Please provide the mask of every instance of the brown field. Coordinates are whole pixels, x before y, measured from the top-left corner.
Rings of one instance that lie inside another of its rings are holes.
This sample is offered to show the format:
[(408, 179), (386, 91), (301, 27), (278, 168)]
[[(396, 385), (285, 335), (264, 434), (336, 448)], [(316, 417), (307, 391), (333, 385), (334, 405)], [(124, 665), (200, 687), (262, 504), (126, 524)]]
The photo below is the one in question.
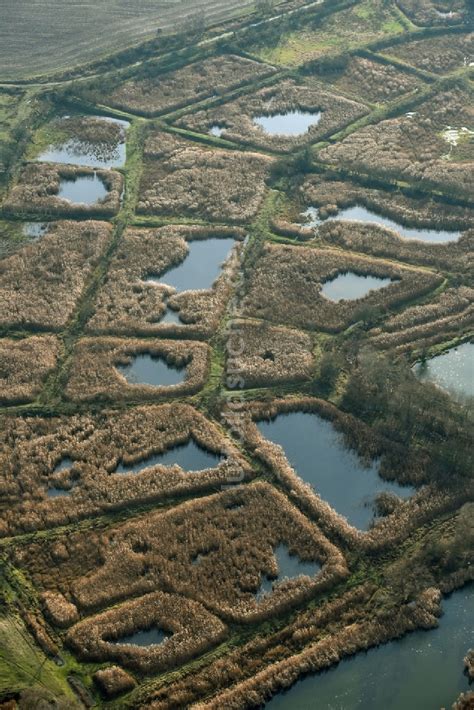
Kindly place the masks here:
[[(171, 396), (180, 396), (193, 393), (203, 387), (208, 375), (210, 352), (207, 344), (190, 341), (150, 340), (90, 337), (81, 339), (76, 346), (72, 361), (70, 374), (65, 393), (66, 397), (76, 402), (105, 401), (153, 400)], [(129, 383), (121, 373), (116, 369), (118, 365), (129, 365), (138, 355), (149, 355), (163, 360), (169, 365), (183, 370), (183, 382), (175, 385), (167, 386), (155, 386)]]
[(92, 221), (80, 222), (65, 221), (53, 224), (46, 235), (39, 240), (30, 244), (11, 256), (0, 261), (0, 325), (11, 328), (17, 326), (30, 328), (58, 330), (65, 326), (72, 314), (91, 274), (111, 238), (111, 226), (105, 223)]
[(407, 240), (400, 236), (396, 231), (372, 224), (352, 222), (335, 222), (329, 221), (320, 226), (317, 233), (318, 238), (329, 246), (337, 246), (349, 251), (362, 253), (381, 258), (385, 258), (462, 274), (468, 283), (471, 279), (474, 253), (474, 229), (468, 230), (455, 242), (443, 244), (432, 244), (416, 240)]
[[(358, 320), (367, 308), (384, 311), (420, 296), (436, 288), (442, 281), (441, 277), (430, 272), (406, 268), (387, 262), (346, 254), (342, 251), (303, 247), (267, 245), (250, 278), (249, 287), (244, 303), (244, 313), (249, 316), (312, 330), (335, 332), (342, 330)], [(332, 302), (321, 295), (322, 284), (336, 276), (351, 271), (357, 274), (391, 278), (395, 281), (379, 291), (375, 291), (360, 299)]]
[(274, 71), (272, 67), (243, 57), (227, 54), (208, 58), (198, 63), (193, 63), (171, 72), (128, 81), (117, 88), (106, 98), (100, 97), (100, 102), (130, 112), (150, 117), (226, 92), (248, 82), (267, 76)]
[(310, 379), (314, 368), (313, 347), (311, 338), (305, 333), (292, 329), (272, 326), (262, 321), (234, 320), (227, 339), (226, 384), (228, 388), (235, 389), (237, 383), (242, 383), (245, 388), (252, 387), (271, 386), (279, 383), (303, 381)]
[(44, 381), (49, 373), (55, 368), (60, 350), (57, 338), (53, 336), (35, 336), (21, 340), (0, 339), (0, 404), (18, 404), (33, 401), (41, 390)]
[[(273, 150), (287, 151), (310, 142), (314, 142), (335, 132), (368, 112), (367, 106), (329, 92), (323, 87), (308, 80), (301, 84), (291, 80), (283, 80), (277, 85), (265, 88), (252, 95), (248, 95), (214, 109), (200, 111), (188, 115), (178, 121), (178, 125), (207, 134), (212, 126), (217, 125), (224, 129), (222, 137), (233, 141)], [(285, 113), (294, 110), (314, 112), (321, 111), (322, 115), (319, 124), (312, 126), (303, 136), (289, 137), (267, 134), (252, 121), (255, 116)]]
[(418, 350), (462, 336), (466, 332), (472, 331), (474, 324), (474, 289), (466, 287), (450, 288), (428, 303), (407, 309), (400, 314), (389, 319), (384, 323), (382, 328), (374, 329), (371, 333), (371, 344), (376, 347), (384, 349), (396, 349), (400, 351), (407, 351)]
[[(186, 226), (167, 226), (157, 229), (128, 229), (125, 233), (111, 263), (106, 281), (98, 295), (93, 317), (88, 324), (88, 331), (96, 333), (138, 335), (165, 334), (198, 337), (209, 337), (214, 331), (222, 315), (239, 261), (239, 246), (235, 249), (224, 266), (221, 275), (212, 287), (205, 291), (188, 291), (178, 293), (166, 284), (166, 276), (162, 277), (165, 284), (145, 283), (147, 276), (164, 274), (169, 268), (182, 262), (189, 251), (188, 243), (193, 240), (221, 237), (242, 240), (244, 232), (235, 228)], [(170, 324), (160, 322), (168, 306), (180, 315), (183, 324)]]
[(420, 69), (439, 74), (444, 74), (468, 66), (474, 59), (474, 32), (462, 34), (450, 34), (422, 39), (393, 46), (383, 50), (384, 54), (401, 60)]
[[(123, 184), (123, 178), (121, 174), (115, 171), (105, 170), (95, 170), (91, 168), (37, 163), (29, 163), (23, 170), (17, 183), (11, 189), (4, 203), (4, 208), (7, 212), (26, 215), (35, 214), (59, 217), (96, 217), (105, 218), (114, 216), (119, 211)], [(95, 204), (90, 205), (74, 203), (58, 196), (61, 180), (73, 180), (83, 177), (90, 177), (95, 174), (103, 182), (108, 192), (105, 198)]]
[[(2, 497), (9, 503), (9, 510), (3, 512), (1, 534), (7, 535), (61, 525), (93, 515), (160, 500), (167, 497), (201, 492), (251, 477), (251, 468), (230, 440), (200, 413), (188, 405), (175, 404), (158, 406), (144, 406), (122, 413), (107, 411), (100, 415), (79, 415), (67, 418), (33, 419), (23, 423), (20, 419), (5, 419), (2, 423), (0, 463)], [(120, 464), (128, 466), (136, 465), (190, 441), (216, 455), (215, 467), (199, 471), (185, 471), (179, 467), (154, 463), (139, 472), (115, 473)], [(49, 490), (61, 491), (62, 495), (53, 498), (48, 495)], [(66, 460), (72, 461), (63, 469), (57, 470), (57, 465)], [(13, 456), (11, 440), (18, 442)]]
[(451, 146), (441, 133), (449, 127), (459, 129), (472, 125), (472, 112), (470, 108), (470, 92), (455, 88), (440, 93), (416, 109), (414, 114), (386, 120), (360, 129), (339, 143), (323, 149), (318, 155), (326, 162), (360, 172), (394, 180), (402, 179), (422, 185), (426, 188), (439, 189), (465, 197), (471, 195), (474, 188), (474, 154), (469, 136), (461, 137), (457, 146)]
[[(199, 603), (181, 596), (158, 591), (124, 603), (112, 609), (80, 622), (68, 632), (66, 640), (82, 661), (115, 661), (130, 669), (143, 674), (157, 673), (181, 665), (194, 656), (200, 655), (224, 639), (227, 634), (226, 626)], [(118, 643), (120, 639), (141, 630), (147, 630), (153, 627), (162, 629), (170, 634), (165, 643), (143, 647)]]
[(402, 72), (396, 67), (363, 57), (351, 56), (343, 68), (322, 72), (319, 80), (328, 82), (333, 91), (340, 91), (364, 102), (383, 103), (393, 100), (417, 88), (420, 84), (420, 80), (410, 74)]
[(145, 149), (145, 165), (140, 187), (140, 198), (137, 211), (141, 214), (176, 215), (233, 223), (245, 223), (255, 215), (262, 201), (265, 191), (265, 180), (272, 162), (270, 158), (256, 153), (218, 150), (209, 148), (163, 133), (155, 133), (148, 139)]

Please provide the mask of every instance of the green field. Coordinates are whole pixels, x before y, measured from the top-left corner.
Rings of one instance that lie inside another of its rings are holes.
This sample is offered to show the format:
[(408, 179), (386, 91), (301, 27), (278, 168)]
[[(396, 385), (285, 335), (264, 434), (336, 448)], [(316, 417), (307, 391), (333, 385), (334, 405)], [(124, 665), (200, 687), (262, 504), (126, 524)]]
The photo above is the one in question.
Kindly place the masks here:
[(171, 0), (103, 0), (99, 3), (87, 2), (78, 3), (73, 0), (3, 0), (0, 4), (0, 81), (13, 81), (67, 69), (96, 59), (152, 37), (159, 28), (166, 32), (171, 32), (181, 29), (194, 14), (203, 17), (208, 25), (254, 9), (253, 0)]

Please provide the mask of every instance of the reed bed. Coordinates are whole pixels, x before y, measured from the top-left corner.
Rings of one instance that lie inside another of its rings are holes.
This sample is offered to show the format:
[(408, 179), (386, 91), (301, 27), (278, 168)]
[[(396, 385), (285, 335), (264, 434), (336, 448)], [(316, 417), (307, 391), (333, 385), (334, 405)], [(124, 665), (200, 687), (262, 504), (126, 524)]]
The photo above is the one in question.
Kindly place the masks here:
[(306, 206), (319, 207), (322, 220), (330, 215), (336, 215), (340, 209), (361, 205), (380, 213), (408, 227), (440, 229), (466, 230), (471, 226), (474, 215), (472, 209), (437, 201), (427, 196), (420, 198), (408, 196), (397, 190), (387, 191), (373, 187), (369, 188), (348, 180), (329, 179), (318, 175), (311, 175), (306, 177), (297, 190), (297, 197)]
[(410, 74), (401, 71), (392, 65), (383, 63), (364, 57), (353, 56), (348, 56), (346, 65), (331, 70), (322, 72), (320, 77), (321, 81), (327, 81), (332, 90), (341, 91), (346, 94), (352, 95), (363, 102), (380, 103), (388, 102), (416, 89), (420, 84), (420, 80)]
[(374, 257), (391, 259), (411, 264), (418, 265), (461, 274), (467, 282), (471, 280), (474, 251), (474, 229), (466, 230), (457, 241), (449, 243), (429, 243), (418, 240), (408, 240), (400, 236), (397, 231), (377, 225), (367, 223), (349, 222), (335, 222), (329, 221), (319, 227), (317, 234), (328, 246), (337, 246), (349, 251), (367, 254)]
[(213, 149), (167, 134), (157, 132), (151, 135), (146, 143), (144, 169), (140, 185), (140, 198), (137, 209), (140, 214), (176, 215), (230, 223), (246, 223), (257, 213), (265, 193), (265, 182), (273, 160), (267, 156), (255, 153)]
[[(242, 623), (258, 622), (292, 608), (317, 593), (330, 588), (348, 573), (342, 554), (283, 495), (267, 484), (259, 482), (245, 486), (238, 486), (201, 500), (188, 501), (167, 512), (152, 512), (137, 520), (128, 522), (101, 537), (96, 568), (72, 584), (73, 599), (81, 610), (88, 611), (113, 604), (121, 600), (160, 589), (175, 593), (205, 604), (207, 608), (226, 620)], [(278, 571), (273, 551), (281, 543), (288, 546), (290, 554), (298, 555), (299, 559), (320, 561), (324, 568), (314, 577), (303, 576), (293, 579), (285, 579), (274, 586), (272, 593), (257, 599), (256, 594), (265, 575), (276, 578)]]
[[(398, 5), (407, 16), (417, 25), (446, 25), (459, 23), (465, 17), (466, 9), (466, 2), (462, 0), (396, 0)], [(437, 10), (444, 11), (446, 14), (453, 13), (449, 18), (438, 14)]]
[[(430, 482), (426, 469), (427, 462), (421, 457), (412, 456), (408, 463), (403, 449), (378, 434), (360, 420), (339, 410), (328, 402), (307, 397), (294, 397), (262, 403), (255, 402), (239, 408), (239, 416), (244, 423), (245, 441), (252, 451), (274, 475), (298, 504), (332, 541), (342, 541), (349, 547), (367, 552), (384, 550), (402, 542), (415, 528), (441, 514), (455, 509), (472, 496), (472, 485), (468, 482), (449, 491)], [(347, 444), (367, 461), (381, 458), (379, 473), (385, 479), (396, 479), (401, 483), (422, 486), (410, 499), (398, 503), (394, 511), (382, 518), (378, 518), (372, 528), (365, 533), (353, 527), (316, 493), (312, 487), (301, 479), (289, 463), (282, 448), (267, 440), (261, 435), (254, 421), (273, 418), (279, 414), (300, 411), (314, 413), (330, 421), (336, 429), (344, 434)]]
[[(58, 217), (105, 218), (113, 217), (119, 210), (123, 188), (123, 176), (118, 172), (110, 170), (97, 170), (87, 167), (77, 167), (66, 165), (59, 165), (44, 163), (29, 163), (24, 168), (17, 182), (11, 189), (3, 205), (5, 212), (17, 215), (26, 215), (35, 214)], [(58, 196), (62, 180), (75, 180), (79, 178), (90, 177), (95, 175), (102, 181), (107, 191), (106, 197), (94, 204), (89, 205), (71, 202)]]
[[(181, 665), (193, 657), (202, 654), (226, 638), (227, 632), (226, 625), (197, 602), (177, 595), (158, 591), (124, 603), (100, 614), (82, 621), (71, 629), (67, 634), (66, 641), (81, 661), (106, 662), (117, 662), (125, 667), (141, 674), (152, 674), (162, 672)], [(120, 643), (120, 639), (141, 630), (147, 630), (152, 628), (159, 628), (169, 633), (169, 637), (160, 644), (143, 647)]]
[(227, 342), (226, 383), (232, 389), (237, 378), (246, 387), (264, 387), (280, 383), (304, 381), (311, 378), (314, 366), (314, 360), (312, 352), (313, 346), (311, 338), (303, 332), (293, 329), (272, 326), (265, 322), (254, 322), (237, 319), (233, 321)]
[[(206, 134), (214, 124), (223, 128), (222, 137), (233, 141), (256, 146), (270, 150), (290, 151), (299, 146), (316, 141), (334, 133), (368, 112), (367, 107), (360, 103), (329, 92), (326, 88), (310, 80), (298, 83), (291, 79), (281, 81), (278, 85), (265, 88), (252, 95), (247, 95), (218, 107), (189, 114), (178, 121), (177, 125)], [(296, 110), (322, 113), (320, 122), (311, 127), (304, 135), (287, 137), (279, 135), (269, 135), (253, 122), (255, 116), (285, 113)]]
[(439, 74), (444, 74), (461, 68), (469, 64), (474, 54), (474, 33), (465, 32), (425, 38), (393, 46), (383, 50), (385, 54), (402, 60), (420, 69)]
[(19, 404), (33, 401), (39, 393), (46, 378), (56, 366), (60, 348), (57, 338), (53, 336), (35, 336), (21, 340), (0, 339), (0, 404)]
[(474, 190), (473, 151), (469, 139), (461, 136), (458, 145), (452, 146), (440, 134), (449, 127), (459, 129), (471, 125), (469, 106), (472, 99), (470, 91), (455, 87), (441, 92), (417, 108), (413, 113), (390, 119), (360, 129), (339, 143), (322, 149), (319, 154), (322, 161), (358, 172), (392, 180), (406, 180), (429, 189), (440, 190), (458, 197), (469, 197)]
[[(2, 517), (1, 535), (9, 535), (62, 525), (106, 512), (157, 501), (170, 497), (201, 493), (232, 482), (251, 478), (253, 474), (250, 466), (230, 440), (213, 424), (189, 405), (175, 404), (157, 406), (147, 405), (125, 412), (108, 411), (101, 415), (80, 415), (67, 418), (36, 419), (32, 420), (5, 419), (0, 452), (1, 472), (0, 485), (2, 496), (9, 506)], [(191, 441), (217, 457), (214, 467), (196, 471), (184, 471), (180, 466), (155, 463), (139, 472), (116, 473), (118, 465), (132, 466)], [(50, 488), (62, 491), (62, 496), (52, 498), (47, 495)], [(71, 462), (63, 470), (56, 470), (57, 465), (65, 460)]]
[(132, 690), (136, 685), (136, 681), (132, 676), (119, 666), (110, 666), (96, 672), (93, 677), (96, 685), (100, 690), (102, 695), (109, 699), (116, 697)]
[[(208, 375), (210, 363), (210, 352), (208, 344), (189, 341), (125, 339), (102, 337), (88, 337), (82, 339), (77, 343), (72, 360), (69, 378), (65, 391), (66, 398), (78, 402), (87, 402), (98, 400), (105, 402), (138, 400), (154, 400), (169, 397), (193, 394), (203, 387)], [(144, 354), (163, 360), (171, 367), (183, 369), (183, 382), (175, 385), (165, 386), (155, 386), (131, 383), (118, 371), (117, 366), (126, 366), (132, 363), (134, 358)]]
[[(191, 241), (212, 238), (235, 238), (237, 243), (244, 238), (245, 232), (237, 228), (186, 226), (165, 226), (159, 229), (127, 229), (111, 263), (105, 283), (99, 292), (93, 315), (87, 326), (88, 332), (97, 334), (146, 335), (157, 334), (175, 336), (208, 337), (214, 333), (222, 316), (239, 263), (240, 247), (235, 248), (224, 265), (220, 276), (212, 287), (204, 291), (187, 291), (178, 293), (166, 284), (166, 271), (186, 259)], [(172, 324), (159, 322), (168, 308), (179, 314), (182, 324)], [(146, 283), (146, 277), (162, 275), (163, 283)]]
[(52, 224), (47, 234), (38, 241), (30, 244), (0, 262), (0, 324), (6, 328), (22, 327), (26, 328), (58, 330), (65, 326), (72, 314), (92, 272), (111, 239), (111, 226), (103, 222), (88, 221), (82, 222), (63, 221)]
[(371, 345), (383, 349), (395, 348), (400, 351), (425, 349), (435, 344), (447, 341), (451, 338), (458, 337), (472, 329), (474, 322), (474, 289), (466, 287), (450, 288), (426, 304), (409, 308), (402, 313), (389, 319), (384, 323), (382, 328), (372, 329), (370, 336)]
[[(267, 76), (275, 71), (272, 67), (247, 58), (229, 54), (207, 58), (199, 62), (192, 63), (168, 73), (149, 76), (128, 81), (117, 87), (104, 101), (109, 105), (130, 112), (145, 116), (152, 117), (185, 106), (239, 87), (244, 84)], [(103, 96), (99, 101), (104, 102)], [(98, 96), (92, 96), (97, 100)]]
[[(430, 272), (406, 268), (387, 262), (344, 253), (334, 250), (266, 244), (262, 255), (250, 277), (248, 291), (244, 301), (244, 315), (312, 330), (320, 329), (329, 332), (337, 332), (346, 328), (361, 317), (361, 309), (373, 308), (386, 311), (423, 295), (436, 288), (443, 281), (440, 276)], [(323, 283), (345, 272), (353, 272), (357, 274), (391, 278), (394, 282), (379, 291), (373, 291), (363, 298), (333, 302), (323, 297), (321, 291)]]

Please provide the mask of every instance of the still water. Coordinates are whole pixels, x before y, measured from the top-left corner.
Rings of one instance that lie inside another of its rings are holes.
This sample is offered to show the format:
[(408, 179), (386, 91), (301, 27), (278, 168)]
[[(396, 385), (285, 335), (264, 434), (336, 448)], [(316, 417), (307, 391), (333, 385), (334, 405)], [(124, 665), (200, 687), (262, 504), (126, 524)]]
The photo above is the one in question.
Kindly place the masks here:
[(149, 354), (142, 354), (135, 357), (129, 365), (118, 365), (116, 368), (125, 378), (129, 384), (136, 385), (150, 385), (155, 387), (176, 385), (183, 381), (184, 373), (184, 368), (177, 368), (169, 365), (164, 359), (153, 356)]
[(423, 381), (429, 381), (458, 396), (474, 397), (474, 343), (465, 343), (422, 363), (417, 363), (414, 368), (416, 375)]
[(187, 472), (196, 471), (200, 471), (216, 467), (220, 460), (219, 456), (198, 446), (192, 438), (187, 443), (177, 446), (162, 453), (150, 456), (148, 458), (133, 464), (125, 464), (121, 463), (114, 472), (123, 474), (130, 473), (138, 473), (146, 469), (157, 465), (168, 466), (178, 465), (182, 469)]
[(304, 575), (312, 577), (322, 568), (319, 563), (314, 561), (310, 562), (300, 560), (298, 557), (290, 555), (287, 545), (281, 544), (273, 551), (278, 565), (278, 576), (275, 580), (267, 577), (263, 578), (261, 586), (257, 594), (257, 599), (261, 599), (264, 595), (272, 592), (273, 585), (286, 578), (291, 579)]
[(374, 276), (362, 276), (352, 272), (347, 272), (337, 276), (333, 279), (324, 283), (321, 290), (322, 295), (326, 298), (332, 301), (338, 302), (342, 300), (355, 300), (364, 297), (372, 291), (380, 289), (392, 283), (392, 279), (388, 278), (381, 278)]
[(93, 175), (79, 177), (75, 179), (65, 179), (61, 180), (58, 195), (61, 198), (76, 204), (80, 204), (93, 205), (104, 199), (107, 195), (108, 191), (102, 180), (95, 174)]
[(285, 136), (298, 136), (307, 133), (310, 128), (320, 122), (321, 118), (321, 112), (292, 111), (281, 114), (256, 116), (253, 120), (255, 124), (263, 129), (267, 134)]

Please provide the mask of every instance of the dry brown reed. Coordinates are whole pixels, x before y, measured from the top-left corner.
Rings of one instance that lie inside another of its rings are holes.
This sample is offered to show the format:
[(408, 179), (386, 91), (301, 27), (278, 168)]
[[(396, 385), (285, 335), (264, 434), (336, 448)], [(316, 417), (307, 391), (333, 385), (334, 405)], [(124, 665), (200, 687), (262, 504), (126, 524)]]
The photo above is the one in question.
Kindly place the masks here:
[[(69, 378), (64, 395), (75, 402), (84, 402), (97, 400), (106, 401), (155, 400), (169, 397), (193, 394), (204, 386), (210, 366), (210, 352), (208, 344), (193, 341), (125, 339), (101, 337), (79, 339), (74, 352)], [(156, 385), (132, 383), (116, 368), (133, 364), (134, 358), (145, 355), (164, 361), (170, 367), (183, 370), (183, 382), (173, 385)]]
[[(261, 482), (233, 488), (201, 500), (188, 501), (167, 512), (152, 512), (137, 520), (128, 522), (102, 537), (98, 557), (104, 562), (90, 573), (74, 582), (72, 590), (74, 598), (81, 609), (93, 609), (161, 588), (201, 602), (225, 619), (246, 623), (259, 621), (292, 608), (312, 596), (331, 587), (348, 573), (342, 554), (283, 495), (266, 483)], [(280, 544), (287, 545), (290, 553), (305, 561), (316, 560), (325, 566), (313, 577), (304, 576), (281, 581), (273, 586), (273, 592), (260, 598), (256, 596), (265, 575), (275, 578), (279, 573), (273, 550)]]
[[(175, 404), (156, 406), (142, 406), (126, 412), (107, 411), (100, 415), (80, 415), (66, 418), (34, 419), (26, 420), (11, 418), (5, 420), (2, 430), (0, 457), (0, 489), (3, 500), (8, 501), (9, 508), (2, 516), (1, 535), (7, 535), (61, 525), (103, 512), (159, 500), (167, 497), (200, 493), (252, 476), (251, 468), (239, 451), (216, 426), (189, 405)], [(164, 465), (152, 461), (153, 457), (191, 441), (217, 457), (207, 470), (185, 471), (177, 465)], [(150, 465), (139, 472), (133, 472), (133, 466), (150, 460)], [(50, 498), (47, 491), (53, 488), (64, 492), (62, 496)], [(131, 467), (130, 472), (116, 473), (120, 464)], [(56, 470), (59, 463), (70, 460), (70, 464), (61, 470)]]
[(227, 342), (226, 383), (231, 390), (236, 376), (242, 379), (247, 387), (269, 386), (279, 383), (303, 381), (311, 377), (314, 365), (312, 340), (308, 335), (298, 330), (281, 327), (275, 327), (261, 321), (247, 321), (238, 319), (233, 321)]
[[(244, 314), (253, 317), (309, 329), (321, 329), (330, 333), (342, 330), (359, 319), (361, 308), (371, 307), (385, 311), (421, 296), (436, 288), (443, 281), (440, 276), (431, 272), (402, 267), (393, 263), (349, 254), (335, 250), (267, 244), (259, 261), (250, 277), (248, 291), (244, 301)], [(324, 297), (321, 292), (322, 285), (339, 275), (352, 271), (359, 275), (371, 275), (383, 278), (391, 278), (394, 282), (378, 291), (372, 291), (366, 296), (359, 299), (334, 302)]]
[[(240, 247), (236, 246), (223, 266), (222, 272), (216, 282), (204, 291), (187, 291), (178, 293), (166, 284), (166, 271), (183, 260), (189, 252), (189, 241), (211, 238), (234, 238), (239, 242), (246, 234), (237, 228), (218, 227), (180, 226), (165, 226), (159, 229), (127, 229), (111, 263), (105, 284), (99, 292), (93, 316), (87, 326), (89, 333), (136, 335), (164, 334), (174, 336), (209, 337), (214, 332), (222, 316), (239, 261)], [(160, 322), (168, 307), (179, 316), (182, 323), (177, 324)], [(162, 283), (145, 281), (150, 276), (157, 277), (162, 275)]]
[[(96, 170), (92, 168), (38, 163), (28, 163), (22, 172), (17, 183), (12, 187), (3, 205), (5, 211), (17, 214), (38, 214), (59, 217), (93, 217), (106, 218), (114, 216), (119, 211), (123, 186), (123, 177), (119, 172), (108, 170)], [(95, 175), (102, 181), (107, 190), (107, 194), (102, 200), (90, 205), (71, 202), (59, 196), (61, 181), (66, 180), (72, 181), (85, 177), (91, 177)]]
[(20, 340), (0, 339), (0, 404), (17, 404), (31, 402), (40, 392), (44, 381), (48, 375), (55, 368), (60, 350), (59, 343), (55, 336), (35, 336)]
[[(276, 85), (265, 88), (252, 95), (248, 95), (218, 107), (189, 114), (178, 121), (178, 125), (205, 133), (209, 132), (212, 126), (217, 125), (223, 128), (222, 137), (237, 142), (253, 145), (270, 150), (289, 151), (294, 148), (330, 135), (368, 112), (367, 107), (357, 102), (329, 92), (327, 88), (310, 80), (301, 83), (288, 79), (280, 82)], [(321, 112), (321, 119), (302, 136), (269, 135), (254, 122), (256, 116), (286, 113), (295, 110), (306, 112)]]
[(265, 193), (265, 180), (272, 162), (271, 158), (258, 153), (219, 150), (206, 147), (168, 134), (156, 132), (146, 142), (144, 170), (140, 185), (140, 198), (137, 211), (142, 214), (177, 215), (223, 222), (246, 223), (257, 213)]
[(32, 243), (0, 262), (0, 325), (11, 328), (20, 327), (58, 330), (63, 327), (71, 316), (88, 280), (100, 257), (111, 239), (111, 227), (107, 223), (90, 221), (78, 222), (65, 221), (52, 224), (46, 235), (36, 242)]
[[(124, 603), (100, 614), (80, 622), (69, 631), (66, 640), (81, 660), (98, 662), (113, 661), (142, 674), (158, 673), (180, 665), (194, 656), (200, 655), (224, 639), (227, 634), (226, 626), (199, 603), (177, 595), (160, 592), (155, 592)], [(120, 643), (120, 639), (131, 635), (141, 630), (147, 630), (157, 628), (170, 634), (162, 643), (148, 646), (131, 645), (127, 643)]]
[[(166, 111), (170, 111), (238, 87), (250, 81), (258, 79), (273, 73), (274, 68), (243, 57), (227, 54), (223, 56), (210, 57), (199, 62), (193, 63), (166, 74), (128, 81), (115, 89), (111, 95), (105, 98), (105, 103), (130, 112), (151, 117)], [(103, 96), (100, 101), (104, 103)]]
[(464, 34), (458, 33), (425, 38), (393, 46), (383, 50), (385, 54), (402, 60), (420, 69), (435, 73), (444, 74), (467, 65), (472, 59), (474, 52), (474, 32)]
[(104, 696), (109, 699), (130, 691), (136, 686), (136, 682), (134, 678), (123, 669), (118, 666), (111, 666), (97, 671), (93, 677), (96, 684)]

